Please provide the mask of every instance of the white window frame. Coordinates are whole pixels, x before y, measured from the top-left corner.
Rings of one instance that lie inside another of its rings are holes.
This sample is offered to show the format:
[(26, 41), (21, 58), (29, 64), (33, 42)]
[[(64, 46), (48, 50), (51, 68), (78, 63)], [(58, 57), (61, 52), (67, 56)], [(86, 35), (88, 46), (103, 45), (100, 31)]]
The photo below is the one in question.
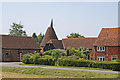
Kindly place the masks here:
[[(105, 57), (103, 56), (97, 56), (97, 60), (100, 61), (105, 61)], [(99, 59), (103, 58), (102, 59), (102, 60)]]
[(117, 56), (112, 56), (111, 59), (113, 62), (113, 58), (116, 58), (117, 61)]
[[(100, 52), (104, 52), (105, 50), (105, 46), (97, 46), (97, 51)], [(102, 47), (102, 51), (101, 49)]]

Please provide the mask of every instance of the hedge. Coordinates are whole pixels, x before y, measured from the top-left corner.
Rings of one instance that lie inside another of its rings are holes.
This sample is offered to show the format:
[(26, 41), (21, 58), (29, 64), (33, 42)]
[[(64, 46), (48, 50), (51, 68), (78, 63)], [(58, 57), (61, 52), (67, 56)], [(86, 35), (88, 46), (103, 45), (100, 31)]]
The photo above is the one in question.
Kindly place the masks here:
[(33, 56), (29, 55), (24, 55), (22, 59), (22, 62), (26, 64), (33, 64), (46, 65), (55, 65), (55, 59), (47, 56), (47, 58), (38, 56), (39, 55), (31, 55)]
[(120, 62), (114, 62), (100, 61), (85, 60), (81, 60), (67, 57), (59, 58), (56, 62), (56, 59), (55, 59), (50, 56), (41, 56), (43, 57), (36, 55), (24, 55), (22, 59), (22, 62), (26, 64), (32, 64), (47, 65), (56, 65), (57, 62), (57, 65), (62, 66), (68, 66), (83, 67), (91, 67), (95, 68), (110, 69), (116, 71), (120, 71)]
[(37, 63), (37, 64), (44, 65), (55, 65), (55, 59), (50, 58), (52, 59), (48, 58), (38, 58)]
[(97, 62), (88, 60), (80, 60), (66, 59), (59, 59), (58, 61), (58, 65), (61, 66), (70, 66), (83, 67), (91, 67), (96, 68), (109, 69), (116, 71), (120, 71), (120, 63), (116, 62), (104, 62), (106, 61), (103, 62), (99, 61), (101, 62)]

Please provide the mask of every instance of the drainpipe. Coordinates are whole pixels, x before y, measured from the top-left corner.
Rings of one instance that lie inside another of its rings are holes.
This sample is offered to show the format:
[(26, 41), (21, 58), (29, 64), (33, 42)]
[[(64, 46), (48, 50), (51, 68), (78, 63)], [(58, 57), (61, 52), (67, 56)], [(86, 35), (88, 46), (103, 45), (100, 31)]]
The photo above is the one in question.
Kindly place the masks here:
[(93, 48), (94, 52), (94, 61), (95, 59), (95, 47)]
[(108, 62), (108, 47), (105, 48), (107, 48), (106, 53), (107, 56), (106, 57)]

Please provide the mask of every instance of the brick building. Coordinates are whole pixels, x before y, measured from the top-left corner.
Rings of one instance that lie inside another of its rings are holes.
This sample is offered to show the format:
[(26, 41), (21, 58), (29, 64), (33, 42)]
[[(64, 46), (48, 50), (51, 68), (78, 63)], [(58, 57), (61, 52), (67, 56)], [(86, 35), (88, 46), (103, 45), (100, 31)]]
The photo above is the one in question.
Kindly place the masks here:
[(63, 47), (65, 49), (69, 48), (68, 47), (72, 48), (76, 48), (76, 49), (81, 47), (88, 48), (90, 50), (92, 50), (93, 45), (97, 38), (93, 38), (89, 37), (90, 38), (70, 38), (62, 39)]
[(54, 39), (58, 40), (57, 36), (53, 27), (53, 20), (51, 20), (51, 23), (50, 28), (49, 26), (44, 36), (40, 46), (41, 50), (41, 52), (43, 52), (50, 49), (48, 48), (51, 48), (56, 47), (50, 44), (49, 45), (51, 47), (47, 47), (49, 46), (45, 44), (47, 44), (47, 43), (50, 39)]
[(24, 54), (30, 53), (34, 53), (36, 50), (36, 52), (40, 52), (40, 48), (37, 44), (35, 40), (31, 37), (16, 36), (4, 35), (0, 35), (0, 40), (2, 40), (0, 44), (1, 47), (2, 45), (2, 61), (20, 61), (21, 60), (21, 56)]
[(91, 59), (102, 61), (109, 61), (116, 60), (120, 60), (120, 27), (116, 27), (118, 28), (103, 28), (100, 33), (97, 40), (95, 41), (93, 49), (91, 53), (90, 54)]
[(41, 52), (42, 52), (52, 49), (59, 49), (63, 50), (64, 48), (64, 50), (68, 48), (69, 47), (74, 48), (78, 48), (82, 47), (87, 48), (91, 50), (92, 50), (93, 45), (97, 38), (74, 38), (68, 39), (68, 38), (60, 40), (59, 41), (53, 27), (53, 19), (51, 22), (50, 28), (49, 26), (42, 41), (40, 46), (41, 48)]

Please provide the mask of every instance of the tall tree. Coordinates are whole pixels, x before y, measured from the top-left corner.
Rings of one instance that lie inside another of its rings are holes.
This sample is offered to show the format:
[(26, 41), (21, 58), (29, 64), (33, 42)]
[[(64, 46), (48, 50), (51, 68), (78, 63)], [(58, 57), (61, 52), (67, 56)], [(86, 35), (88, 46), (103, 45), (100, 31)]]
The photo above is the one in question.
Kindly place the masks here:
[(9, 35), (22, 36), (27, 36), (26, 31), (22, 30), (23, 28), (23, 24), (22, 26), (20, 22), (19, 24), (14, 23), (11, 25), (11, 29), (8, 30), (10, 31)]
[(40, 46), (41, 43), (44, 36), (45, 35), (40, 33), (39, 35), (36, 35), (36, 33), (33, 33), (32, 37), (33, 37), (39, 46)]
[(67, 38), (83, 38), (85, 37), (78, 33), (72, 33), (69, 35), (67, 35)]
[(36, 33), (33, 33), (32, 37), (35, 39), (36, 37), (37, 39), (37, 37)]

